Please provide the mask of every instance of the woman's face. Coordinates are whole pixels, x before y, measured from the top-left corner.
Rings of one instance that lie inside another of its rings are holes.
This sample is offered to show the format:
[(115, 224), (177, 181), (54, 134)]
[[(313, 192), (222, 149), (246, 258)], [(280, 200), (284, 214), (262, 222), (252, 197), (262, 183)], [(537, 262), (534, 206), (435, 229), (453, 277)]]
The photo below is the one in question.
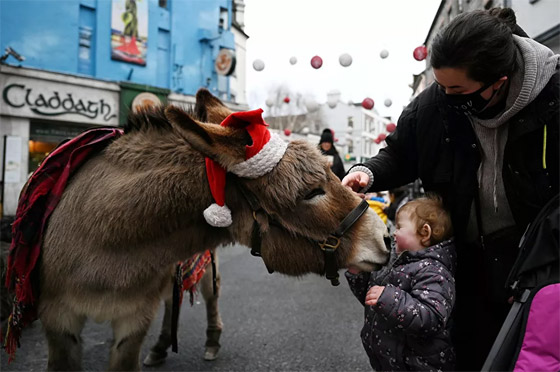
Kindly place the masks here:
[[(433, 69), (436, 82), (446, 94), (467, 94), (475, 92), (484, 86), (483, 82), (478, 82), (467, 77), (466, 70), (461, 68), (449, 68), (445, 68), (437, 69)], [(487, 100), (491, 98), (494, 88), (493, 89), (494, 84), (481, 92), (480, 95)], [(500, 81), (496, 83), (502, 82)]]
[(327, 151), (331, 149), (332, 148), (332, 144), (328, 142), (324, 142), (322, 143), (321, 144), (321, 148), (325, 151)]

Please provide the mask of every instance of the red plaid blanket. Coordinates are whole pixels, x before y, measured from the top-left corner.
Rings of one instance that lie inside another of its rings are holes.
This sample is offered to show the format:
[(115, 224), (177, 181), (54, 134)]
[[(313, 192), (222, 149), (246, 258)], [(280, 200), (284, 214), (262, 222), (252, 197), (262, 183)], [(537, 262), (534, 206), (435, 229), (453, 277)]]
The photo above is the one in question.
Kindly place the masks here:
[(179, 263), (181, 272), (182, 288), (180, 302), (182, 302), (182, 295), (184, 291), (188, 291), (190, 295), (190, 304), (193, 305), (193, 298), (196, 291), (196, 285), (201, 279), (205, 272), (207, 266), (211, 261), (211, 254), (209, 250), (204, 251), (206, 252), (196, 254), (186, 261)]
[(8, 323), (4, 345), (5, 350), (10, 356), (9, 361), (13, 360), (23, 328), (35, 320), (37, 316), (36, 306), (38, 297), (38, 274), (35, 269), (37, 261), (40, 255), (43, 235), (49, 218), (59, 201), (70, 177), (87, 159), (89, 155), (99, 152), (115, 139), (121, 136), (123, 131), (117, 128), (95, 128), (84, 132), (75, 138), (59, 146), (51, 153), (47, 157), (29, 179), (26, 187), (20, 197), (15, 219), (12, 228), (12, 240), (7, 264), (6, 285), (15, 295), (13, 308)]

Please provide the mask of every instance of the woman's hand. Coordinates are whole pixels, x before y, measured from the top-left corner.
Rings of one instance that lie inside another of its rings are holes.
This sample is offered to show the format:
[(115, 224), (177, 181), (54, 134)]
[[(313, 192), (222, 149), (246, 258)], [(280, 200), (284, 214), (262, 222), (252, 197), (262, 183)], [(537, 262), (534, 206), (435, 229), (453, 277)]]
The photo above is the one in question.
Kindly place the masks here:
[(342, 185), (348, 187), (353, 191), (358, 193), (362, 189), (368, 185), (369, 181), (369, 176), (365, 173), (360, 171), (356, 171), (348, 174), (344, 177), (342, 181)]

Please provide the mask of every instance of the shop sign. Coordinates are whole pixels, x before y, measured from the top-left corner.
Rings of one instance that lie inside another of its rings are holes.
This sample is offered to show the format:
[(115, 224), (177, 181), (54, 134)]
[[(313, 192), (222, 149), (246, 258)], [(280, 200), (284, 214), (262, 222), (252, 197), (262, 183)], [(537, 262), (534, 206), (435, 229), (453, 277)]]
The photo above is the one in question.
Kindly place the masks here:
[(78, 122), (90, 124), (118, 125), (118, 119), (117, 105), (118, 99), (118, 93), (89, 87), (58, 83), (44, 80), (32, 79), (20, 76), (7, 76), (1, 83), (2, 95), (0, 107), (5, 115), (20, 116), (38, 118), (55, 118), (59, 120)]
[(148, 92), (144, 92), (139, 94), (133, 99), (132, 104), (132, 110), (133, 112), (142, 107), (155, 106), (161, 105), (161, 101), (155, 94)]
[(219, 52), (217, 57), (215, 61), (215, 67), (216, 71), (219, 75), (228, 76), (232, 74), (235, 70), (236, 60), (235, 56), (234, 51), (230, 50), (231, 49), (222, 48)]

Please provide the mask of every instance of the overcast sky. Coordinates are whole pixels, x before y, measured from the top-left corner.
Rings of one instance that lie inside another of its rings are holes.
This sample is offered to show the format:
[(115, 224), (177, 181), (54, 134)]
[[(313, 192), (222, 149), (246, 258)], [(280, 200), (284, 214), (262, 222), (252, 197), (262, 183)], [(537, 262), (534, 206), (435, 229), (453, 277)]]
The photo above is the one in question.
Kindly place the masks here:
[[(402, 110), (409, 101), (412, 91), (409, 86), (412, 82), (412, 74), (417, 74), (425, 70), (425, 61), (416, 61), (412, 55), (414, 48), (423, 44), (441, 0), (245, 0), (245, 31), (249, 36), (247, 43), (247, 97), (250, 107), (267, 109), (265, 101), (279, 85), (295, 94), (299, 93), (304, 97), (313, 97), (318, 103), (325, 103), (329, 91), (340, 90), (342, 102), (360, 102), (367, 97), (374, 99), (377, 111), (383, 116), (392, 116), (395, 121)], [(345, 52), (352, 56), (353, 62), (349, 67), (342, 67), (339, 63), (339, 56)], [(319, 69), (312, 69), (310, 61), (315, 54), (323, 58), (323, 66)], [(258, 58), (266, 64), (264, 70), (258, 72), (253, 69), (253, 62)], [(383, 60), (379, 54), (384, 48), (390, 55)], [(393, 105), (388, 108), (383, 104), (386, 98), (392, 99)], [(289, 61), (293, 55), (299, 61), (292, 66)]]

